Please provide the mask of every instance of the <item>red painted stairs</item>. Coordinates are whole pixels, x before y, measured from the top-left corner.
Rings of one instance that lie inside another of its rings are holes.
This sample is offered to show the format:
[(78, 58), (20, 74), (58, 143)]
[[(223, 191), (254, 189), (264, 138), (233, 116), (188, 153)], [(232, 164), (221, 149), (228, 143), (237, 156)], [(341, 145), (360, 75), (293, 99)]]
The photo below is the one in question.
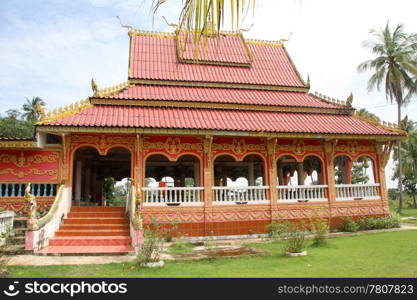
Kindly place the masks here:
[(125, 207), (87, 207), (73, 206), (70, 212), (64, 222), (56, 233), (54, 238), (50, 239), (49, 246), (36, 252), (36, 254), (65, 254), (69, 255), (84, 254), (124, 254), (133, 253), (133, 249), (131, 246), (131, 241), (129, 227), (129, 220), (125, 213)]

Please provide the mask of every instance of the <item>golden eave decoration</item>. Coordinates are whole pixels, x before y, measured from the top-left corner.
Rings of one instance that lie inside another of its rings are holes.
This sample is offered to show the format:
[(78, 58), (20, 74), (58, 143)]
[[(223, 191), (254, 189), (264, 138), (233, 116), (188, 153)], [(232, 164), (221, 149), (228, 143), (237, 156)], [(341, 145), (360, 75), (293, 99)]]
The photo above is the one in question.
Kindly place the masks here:
[(86, 109), (92, 107), (92, 105), (89, 100), (88, 98), (87, 98), (66, 106), (58, 109), (54, 109), (53, 111), (49, 111), (48, 113), (44, 114), (42, 118), (37, 122), (36, 121), (36, 125), (41, 125), (43, 124), (52, 122), (63, 118), (71, 116), (81, 112)]
[(103, 97), (108, 97), (114, 95), (123, 91), (134, 85), (127, 81), (107, 88), (98, 89), (96, 85), (96, 88), (94, 92), (94, 97), (102, 98)]

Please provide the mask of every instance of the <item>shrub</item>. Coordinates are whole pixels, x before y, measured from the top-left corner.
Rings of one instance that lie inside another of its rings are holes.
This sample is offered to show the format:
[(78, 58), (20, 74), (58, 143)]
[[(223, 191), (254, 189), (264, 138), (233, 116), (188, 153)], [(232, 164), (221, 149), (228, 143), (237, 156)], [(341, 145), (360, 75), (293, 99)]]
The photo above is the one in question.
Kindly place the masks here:
[(369, 230), (382, 229), (399, 228), (401, 221), (399, 214), (392, 214), (384, 217), (364, 217), (360, 218), (355, 221), (350, 218), (345, 219), (341, 226), (339, 228), (340, 231), (349, 232), (355, 232), (359, 230)]
[(279, 240), (281, 238), (281, 234), (285, 231), (287, 225), (286, 224), (285, 225), (286, 221), (282, 221), (278, 222), (274, 221), (273, 222), (267, 225), (266, 229), (269, 236), (275, 240)]
[(148, 226), (144, 231), (144, 242), (141, 246), (140, 251), (137, 256), (137, 263), (142, 264), (152, 262), (156, 262), (160, 261), (160, 255), (162, 251), (163, 245), (163, 239), (160, 232), (158, 223), (154, 222), (152, 224), (153, 230)]
[(345, 218), (339, 228), (339, 231), (346, 232), (357, 232), (359, 229), (359, 225), (351, 218)]
[(162, 235), (163, 235), (166, 242), (171, 242), (173, 239), (174, 232), (177, 231), (178, 227), (178, 221), (175, 220), (171, 222), (170, 227), (171, 228), (164, 228), (162, 231)]
[(329, 229), (328, 221), (326, 219), (322, 218), (316, 218), (311, 220), (311, 230), (314, 236), (313, 237), (313, 245), (318, 246), (323, 244), (324, 243), (328, 233)]
[(361, 218), (356, 221), (358, 225), (360, 230), (369, 230), (382, 229), (399, 228), (400, 226), (400, 219), (399, 215), (395, 214), (391, 214), (391, 215), (383, 217), (365, 217)]
[(306, 233), (307, 233), (305, 224), (302, 222), (297, 223), (293, 222), (286, 221), (282, 223), (283, 225), (283, 231), (280, 236), (283, 243), (283, 251), (286, 253), (300, 253), (305, 249), (306, 245)]

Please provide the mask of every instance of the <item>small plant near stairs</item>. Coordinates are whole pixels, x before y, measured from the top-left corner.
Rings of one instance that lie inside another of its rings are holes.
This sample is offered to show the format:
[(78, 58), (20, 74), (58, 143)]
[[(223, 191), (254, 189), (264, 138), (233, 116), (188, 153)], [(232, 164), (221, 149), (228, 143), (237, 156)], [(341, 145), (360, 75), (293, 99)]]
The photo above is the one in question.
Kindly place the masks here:
[(162, 251), (163, 247), (163, 236), (160, 229), (159, 225), (154, 219), (152, 224), (144, 230), (144, 241), (137, 256), (137, 262), (140, 266), (145, 267), (160, 267), (164, 265), (164, 262), (160, 260), (160, 255)]

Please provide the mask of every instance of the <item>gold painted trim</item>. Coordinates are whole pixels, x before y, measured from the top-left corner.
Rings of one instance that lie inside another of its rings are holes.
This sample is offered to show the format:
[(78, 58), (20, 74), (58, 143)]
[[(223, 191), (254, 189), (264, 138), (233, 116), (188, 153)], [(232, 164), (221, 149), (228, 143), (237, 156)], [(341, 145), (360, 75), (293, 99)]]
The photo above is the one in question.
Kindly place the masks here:
[(363, 121), (378, 127), (383, 129), (387, 131), (394, 132), (405, 136), (406, 139), (407, 135), (407, 132), (399, 128), (394, 126), (396, 124), (392, 124), (392, 125), (393, 126), (387, 126), (383, 124), (390, 124), (392, 123), (390, 123), (382, 122), (382, 124), (374, 121), (365, 117), (359, 115), (355, 113), (353, 116), (355, 118)]
[(266, 85), (252, 84), (230, 83), (209, 82), (187, 81), (165, 80), (142, 79), (134, 78), (129, 78), (129, 82), (135, 84), (155, 85), (170, 86), (200, 87), (219, 88), (244, 89), (266, 90), (279, 91), (299, 92), (303, 92), (307, 93), (310, 89), (307, 87), (298, 87), (282, 86)]
[(288, 133), (266, 132), (227, 131), (215, 130), (191, 129), (138, 128), (130, 127), (129, 128), (115, 127), (110, 127), (62, 126), (57, 126), (39, 125), (36, 129), (40, 132), (79, 133), (79, 132), (88, 133), (119, 133), (142, 134), (147, 134), (182, 135), (201, 135), (224, 136), (257, 137), (280, 138), (295, 138), (326, 139), (354, 139), (369, 140), (369, 139), (381, 141), (405, 140), (407, 136), (375, 135), (362, 135), (332, 134), (310, 133)]
[(310, 90), (310, 86), (306, 83), (300, 74), (287, 50), (284, 44), (283, 43), (282, 47), (284, 51), (285, 54), (289, 60), (290, 63), (292, 67), (299, 79), (307, 89), (308, 92)]
[(124, 99), (91, 98), (90, 103), (97, 105), (122, 105), (151, 107), (158, 107), (191, 108), (189, 107), (196, 108), (223, 109), (236, 109), (241, 110), (262, 111), (285, 112), (300, 112), (311, 113), (340, 114), (340, 109), (336, 108), (327, 108), (299, 106), (283, 106), (269, 105), (247, 104), (228, 103), (210, 102), (171, 100), (146, 100)]
[(23, 141), (13, 140), (9, 140), (7, 141), (0, 141), (0, 148), (10, 148), (14, 149), (19, 148), (38, 148), (37, 145), (36, 141)]
[(58, 120), (67, 117), (72, 116), (83, 111), (88, 108), (92, 107), (92, 104), (90, 103), (88, 98), (72, 104), (68, 105), (67, 104), (64, 108), (54, 109), (53, 111), (49, 111), (41, 120), (35, 123), (35, 125), (40, 125)]

